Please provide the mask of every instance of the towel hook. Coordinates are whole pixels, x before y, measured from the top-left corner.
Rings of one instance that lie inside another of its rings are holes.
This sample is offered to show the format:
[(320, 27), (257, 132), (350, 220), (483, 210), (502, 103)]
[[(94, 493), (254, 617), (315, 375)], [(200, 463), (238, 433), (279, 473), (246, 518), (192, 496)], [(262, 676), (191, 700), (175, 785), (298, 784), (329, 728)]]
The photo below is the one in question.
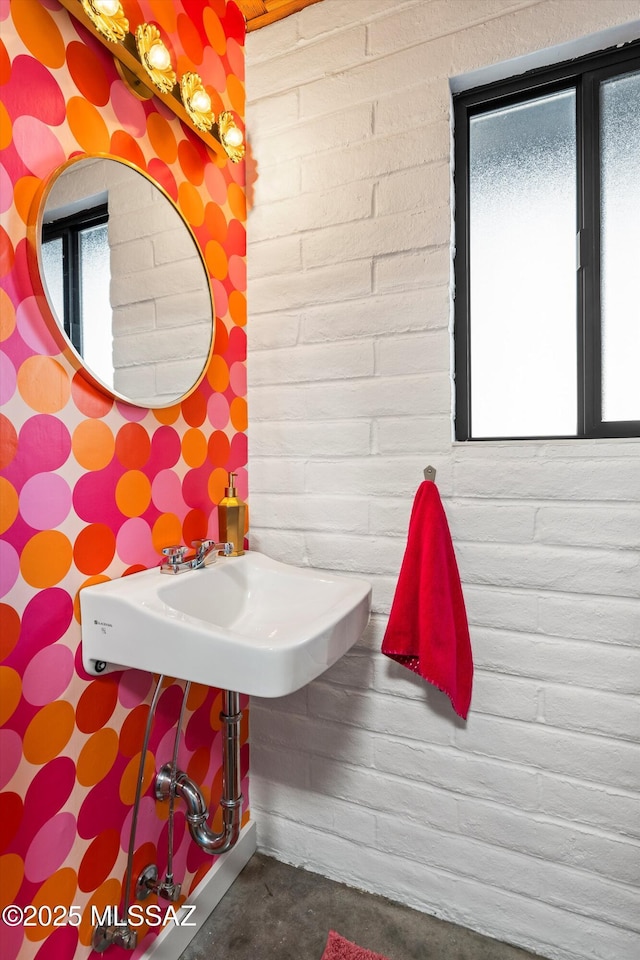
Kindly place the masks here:
[(436, 469), (432, 465), (428, 465), (424, 470), (424, 476), (425, 480), (431, 481), (435, 481), (436, 475)]

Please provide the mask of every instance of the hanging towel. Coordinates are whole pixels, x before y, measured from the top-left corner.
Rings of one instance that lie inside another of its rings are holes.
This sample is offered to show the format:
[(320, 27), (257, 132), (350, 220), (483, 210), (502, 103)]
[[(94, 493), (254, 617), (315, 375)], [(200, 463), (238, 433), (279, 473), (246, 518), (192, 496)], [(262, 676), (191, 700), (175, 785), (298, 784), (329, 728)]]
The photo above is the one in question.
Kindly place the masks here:
[(466, 719), (471, 699), (473, 664), (467, 618), (457, 564), (446, 517), (437, 487), (433, 481), (424, 481), (418, 489), (412, 510), (407, 543), (389, 619), (382, 646), (382, 652), (418, 674), (448, 695), (456, 712)]

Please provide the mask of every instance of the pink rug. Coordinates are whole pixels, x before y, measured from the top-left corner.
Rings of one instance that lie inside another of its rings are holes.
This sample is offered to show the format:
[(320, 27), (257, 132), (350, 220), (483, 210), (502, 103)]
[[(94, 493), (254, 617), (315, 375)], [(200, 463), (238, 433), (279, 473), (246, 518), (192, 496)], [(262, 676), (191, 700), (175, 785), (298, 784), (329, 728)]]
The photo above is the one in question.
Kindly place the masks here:
[(333, 930), (329, 934), (327, 944), (321, 960), (388, 960), (382, 955), (360, 947), (347, 940)]

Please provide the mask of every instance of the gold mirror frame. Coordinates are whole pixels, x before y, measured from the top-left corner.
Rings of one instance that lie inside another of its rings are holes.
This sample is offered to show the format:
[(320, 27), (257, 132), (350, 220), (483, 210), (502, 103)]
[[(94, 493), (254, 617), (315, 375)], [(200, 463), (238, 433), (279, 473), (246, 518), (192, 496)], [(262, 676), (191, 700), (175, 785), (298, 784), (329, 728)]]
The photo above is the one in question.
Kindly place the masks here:
[[(210, 275), (200, 246), (194, 233), (180, 210), (168, 193), (150, 176), (134, 164), (119, 157), (104, 153), (76, 155), (58, 167), (41, 183), (34, 196), (30, 209), (27, 227), (27, 243), (28, 264), (36, 301), (49, 331), (65, 357), (73, 368), (81, 372), (86, 380), (103, 393), (129, 405), (152, 409), (160, 409), (170, 407), (183, 401), (195, 391), (204, 378), (212, 358), (214, 347), (216, 322), (214, 301)], [(210, 305), (211, 329), (208, 351), (202, 362), (198, 377), (180, 394), (162, 402), (153, 403), (151, 398), (137, 399), (120, 392), (104, 382), (87, 364), (64, 331), (64, 325), (58, 317), (47, 289), (42, 256), (42, 233), (48, 199), (56, 182), (63, 173), (79, 163), (89, 160), (104, 160), (120, 164), (146, 180), (169, 204), (187, 231), (191, 239), (204, 275)]]

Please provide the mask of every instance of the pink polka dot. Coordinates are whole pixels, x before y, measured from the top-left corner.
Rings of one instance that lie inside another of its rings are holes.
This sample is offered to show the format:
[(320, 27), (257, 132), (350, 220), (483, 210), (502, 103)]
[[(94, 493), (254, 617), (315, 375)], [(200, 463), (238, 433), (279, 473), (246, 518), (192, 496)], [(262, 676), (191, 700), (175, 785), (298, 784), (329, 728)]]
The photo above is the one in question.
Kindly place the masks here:
[[(155, 799), (151, 796), (144, 796), (141, 800), (139, 806), (139, 814), (136, 832), (136, 845), (139, 846), (145, 843), (157, 843), (158, 822)], [(127, 851), (128, 849), (133, 813), (133, 807), (131, 807), (123, 823), (120, 842), (122, 850)]]
[(70, 511), (72, 498), (71, 491), (66, 480), (58, 474), (52, 473), (42, 473), (34, 475), (25, 483), (20, 494), (20, 513), (27, 524), (37, 530), (53, 529), (63, 523)]
[(41, 121), (49, 126), (59, 126), (65, 119), (65, 103), (64, 96), (57, 81), (50, 70), (33, 57), (26, 55), (18, 55), (13, 61), (10, 79), (3, 89), (3, 101), (10, 117), (14, 120), (24, 115), (37, 116)]
[(148, 413), (148, 409), (143, 407), (138, 407), (118, 401), (116, 404), (117, 409), (124, 419), (133, 422), (138, 422), (144, 419)]
[(213, 300), (216, 316), (221, 317), (225, 315), (228, 311), (228, 295), (225, 287), (223, 283), (216, 279), (212, 279), (211, 282)]
[(10, 927), (3, 924), (2, 937), (3, 957), (7, 960), (16, 960), (20, 957), (22, 945), (24, 937), (24, 930), (20, 927)]
[(152, 499), (155, 507), (162, 513), (175, 513), (182, 521), (189, 510), (182, 496), (182, 487), (180, 477), (175, 471), (166, 469), (159, 472), (154, 479), (152, 485)]
[(16, 387), (16, 371), (11, 361), (5, 352), (0, 353), (0, 403), (5, 404), (14, 395)]
[(224, 429), (228, 424), (230, 415), (229, 410), (229, 404), (224, 395), (215, 393), (209, 399), (207, 409), (208, 418), (212, 426), (217, 429)]
[(60, 349), (44, 322), (35, 297), (28, 297), (21, 302), (16, 311), (16, 324), (22, 338), (37, 354), (54, 356), (60, 353)]
[(0, 541), (0, 596), (5, 596), (14, 585), (18, 577), (19, 571), (19, 558), (15, 548), (5, 541)]
[(236, 362), (231, 365), (230, 372), (230, 384), (232, 389), (236, 396), (245, 396), (247, 387), (247, 374), (246, 365), (241, 362)]
[(120, 124), (135, 138), (143, 137), (146, 132), (146, 113), (142, 102), (133, 97), (122, 81), (119, 79), (111, 85), (111, 105)]
[(12, 206), (13, 200), (12, 180), (2, 164), (0, 166), (0, 213), (4, 213)]
[(206, 165), (204, 179), (207, 190), (210, 195), (213, 202), (221, 206), (225, 204), (227, 197), (227, 186), (224, 175), (221, 168), (211, 163)]
[(33, 839), (27, 851), (25, 858), (25, 875), (28, 880), (34, 883), (40, 883), (49, 878), (64, 862), (72, 847), (76, 836), (76, 820), (74, 815), (68, 812), (59, 814), (46, 822)]
[(207, 47), (204, 52), (200, 72), (202, 76), (206, 78), (206, 84), (217, 90), (224, 90), (227, 82), (224, 63), (218, 53), (212, 47)]
[(131, 709), (144, 702), (151, 688), (153, 678), (151, 674), (145, 671), (133, 670), (123, 671), (118, 688), (118, 698), (123, 707)]
[(36, 472), (45, 472), (55, 470), (64, 464), (68, 458), (71, 448), (71, 437), (65, 424), (59, 418), (46, 414), (39, 414), (32, 417), (24, 423), (20, 431), (19, 440), (19, 455), (21, 464), (28, 465), (29, 474)]
[(75, 784), (75, 763), (68, 757), (58, 757), (43, 766), (33, 778), (25, 796), (22, 826), (25, 835), (24, 839), (30, 841), (51, 818), (63, 807), (70, 795)]
[(125, 521), (118, 532), (116, 540), (116, 546), (118, 557), (127, 565), (142, 564), (146, 567), (152, 567), (158, 565), (161, 559), (153, 545), (151, 531), (148, 523), (139, 516)]
[(27, 116), (21, 116), (16, 119), (13, 126), (13, 140), (18, 155), (30, 172), (43, 179), (66, 160), (65, 153), (56, 135), (47, 124), (33, 117)]
[(8, 784), (18, 768), (22, 757), (22, 740), (19, 734), (13, 730), (5, 728), (0, 730), (0, 789), (3, 789)]
[(69, 648), (60, 644), (54, 644), (43, 649), (32, 658), (24, 673), (23, 680), (23, 695), (30, 704), (40, 706), (57, 699), (61, 697), (71, 681), (74, 670), (74, 661), (73, 654)]

